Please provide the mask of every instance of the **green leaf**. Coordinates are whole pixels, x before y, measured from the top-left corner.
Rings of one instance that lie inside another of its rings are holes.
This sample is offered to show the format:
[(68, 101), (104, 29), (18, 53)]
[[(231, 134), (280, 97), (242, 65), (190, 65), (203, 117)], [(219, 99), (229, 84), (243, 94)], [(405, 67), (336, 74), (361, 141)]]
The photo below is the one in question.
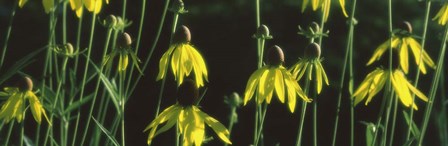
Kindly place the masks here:
[(34, 146), (33, 141), (34, 140), (31, 140), (28, 136), (24, 135), (24, 139), (23, 140), (25, 145), (28, 146)]
[(76, 109), (77, 109), (92, 99), (93, 99), (94, 95), (92, 94), (89, 95), (84, 98), (82, 99), (84, 100), (79, 100), (75, 102), (74, 102), (67, 107), (63, 113), (63, 115), (65, 115)]
[(403, 114), (405, 118), (406, 122), (408, 125), (408, 127), (411, 123), (411, 120), (412, 122), (411, 128), (411, 132), (417, 140), (418, 138), (419, 140), (420, 132), (420, 131), (415, 123), (416, 122), (413, 122), (411, 118), (410, 120), (410, 117), (406, 111), (403, 111)]
[(102, 131), (112, 142), (115, 146), (119, 146), (118, 142), (114, 137), (110, 131), (109, 131), (99, 123), (96, 119), (92, 117), (92, 118), (97, 125)]
[(16, 61), (14, 65), (8, 69), (7, 69), (5, 73), (1, 73), (2, 75), (0, 78), (0, 84), (2, 84), (8, 79), (15, 74), (20, 70), (27, 66), (33, 62), (31, 59), (33, 58), (39, 53), (47, 48), (48, 47), (44, 47), (40, 48), (35, 51), (30, 53), (21, 59), (17, 61)]
[(111, 81), (106, 77), (105, 76), (97, 66), (92, 62), (91, 63), (92, 65), (96, 70), (101, 80), (104, 85), (105, 88), (108, 92), (112, 101), (113, 102), (118, 114), (121, 114), (120, 109), (120, 102), (119, 104), (120, 98), (118, 97), (120, 97), (118, 93), (117, 86), (113, 80)]

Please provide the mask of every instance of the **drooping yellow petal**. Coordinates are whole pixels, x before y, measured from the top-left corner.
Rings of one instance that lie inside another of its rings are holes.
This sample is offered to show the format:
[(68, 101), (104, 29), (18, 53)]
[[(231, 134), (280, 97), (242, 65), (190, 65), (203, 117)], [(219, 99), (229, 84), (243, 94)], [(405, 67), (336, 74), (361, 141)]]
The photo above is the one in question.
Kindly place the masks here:
[(268, 75), (270, 71), (269, 67), (268, 69), (267, 67), (263, 73), (259, 78), (258, 90), (257, 103), (258, 104), (260, 104), (266, 99), (267, 91), (268, 93), (267, 88), (268, 90), (267, 86), (269, 81), (268, 80)]
[(197, 86), (200, 87), (204, 85), (203, 81), (203, 77), (207, 82), (208, 80), (208, 73), (207, 68), (205, 64), (205, 62), (202, 56), (195, 48), (190, 45), (186, 45), (189, 46), (189, 52), (194, 70)]
[(345, 0), (339, 0), (340, 5), (342, 10), (345, 17), (348, 17), (348, 15), (345, 8)]
[(44, 9), (47, 14), (51, 11), (53, 10), (54, 6), (54, 0), (42, 0), (43, 5)]
[(25, 4), (26, 4), (28, 0), (19, 0), (18, 5), (21, 9)]
[(180, 80), (182, 80), (178, 78), (182, 78), (183, 81), (183, 76), (181, 75), (180, 74), (181, 67), (180, 66), (181, 54), (183, 50), (184, 49), (180, 49), (183, 47), (177, 47), (173, 52), (171, 59), (171, 67), (176, 81), (177, 79), (178, 87), (180, 84)]
[(302, 3), (301, 12), (303, 13), (306, 8), (308, 4), (309, 0), (303, 0)]
[(314, 59), (315, 74), (316, 78), (315, 81), (316, 79), (316, 84), (317, 94), (320, 94), (322, 89), (322, 81), (323, 83), (322, 79), (323, 81), (322, 76), (322, 71), (319, 65), (320, 61), (316, 59), (315, 61)]
[(261, 69), (256, 70), (250, 77), (247, 83), (244, 95), (244, 105), (248, 104), (247, 103), (252, 97), (255, 92), (256, 87), (258, 87), (259, 79), (259, 78), (264, 72), (264, 68), (259, 68)]
[(296, 80), (300, 80), (305, 73), (308, 66), (308, 59), (302, 59), (300, 60), (294, 65), (290, 71), (292, 75), (293, 75)]
[(168, 50), (168, 51), (164, 53), (159, 62), (159, 71), (158, 75), (156, 79), (157, 81), (165, 77), (167, 68), (168, 68), (168, 64), (169, 58), (170, 58), (172, 53), (175, 48), (175, 47), (173, 44)]
[[(375, 78), (382, 77), (382, 74), (385, 72), (381, 69), (377, 68), (366, 76), (366, 78), (362, 81), (360, 85), (357, 89), (352, 96), (353, 98), (354, 96), (354, 104), (355, 106), (359, 103), (368, 95), (370, 91), (375, 91), (376, 84), (372, 84), (375, 80)], [(374, 94), (370, 94), (370, 96), (374, 97)], [(371, 89), (373, 88), (374, 90)]]
[(213, 129), (213, 130), (218, 136), (222, 141), (228, 144), (232, 144), (228, 137), (229, 137), (230, 133), (226, 128), (224, 125), (223, 125), (217, 120), (212, 117), (201, 111), (198, 112), (198, 113), (203, 120), (204, 118), (204, 120), (207, 125)]
[(402, 41), (401, 46), (399, 50), (400, 65), (402, 70), (407, 74), (409, 69), (408, 52), (408, 44), (406, 40), (408, 39), (403, 38)]
[(118, 71), (121, 72), (126, 71), (128, 64), (128, 55), (126, 54), (120, 54), (119, 59)]
[(428, 102), (428, 97), (426, 96), (420, 91), (411, 84), (408, 82), (407, 81), (407, 85), (412, 92), (418, 97), (423, 100), (423, 101)]
[(316, 11), (317, 9), (317, 7), (318, 9), (321, 4), (322, 3), (321, 0), (312, 0), (312, 7), (313, 11)]
[(205, 127), (204, 120), (205, 118), (201, 116), (202, 111), (194, 106), (192, 107), (193, 113), (193, 114), (195, 118), (194, 123), (195, 121), (195, 125), (189, 126), (193, 128), (191, 135), (192, 141), (194, 141), (195, 145), (199, 145), (200, 146), (204, 140), (205, 134)]
[(266, 83), (265, 89), (266, 87), (265, 91), (266, 91), (264, 95), (260, 95), (260, 96), (264, 96), (267, 103), (269, 104), (271, 101), (273, 94), (275, 86), (276, 72), (277, 69), (275, 68), (270, 68), (269, 71), (269, 73), (266, 78), (266, 82), (265, 85)]
[(285, 86), (284, 79), (282, 72), (279, 70), (275, 70), (276, 74), (275, 72), (275, 91), (281, 103), (284, 103), (285, 99), (285, 91), (284, 84)]
[(331, 0), (323, 0), (323, 5), (322, 3), (323, 9), (323, 13), (324, 21), (325, 23), (328, 19), (330, 11), (331, 5)]
[(407, 83), (407, 81), (401, 71), (396, 70), (391, 76), (392, 84), (395, 91), (401, 102), (407, 107), (413, 105), (414, 109), (418, 110), (417, 109), (417, 108), (412, 101), (412, 98), (408, 87), (406, 83)]
[(182, 107), (180, 107), (176, 105), (173, 105), (167, 108), (158, 115), (144, 130), (144, 132), (160, 124), (165, 122), (170, 119), (174, 117), (178, 117), (175, 115), (179, 115), (180, 109)]
[(329, 81), (324, 68), (323, 67), (320, 61), (319, 60), (318, 64), (321, 70), (322, 74), (323, 77), (326, 84), (329, 85)]
[(442, 26), (446, 25), (448, 18), (448, 3), (444, 3), (444, 4), (441, 9), (440, 9), (436, 15), (432, 20), (436, 20), (438, 17), (439, 21), (438, 19), (438, 24), (442, 25)]
[[(412, 52), (414, 56), (416, 63), (419, 68), (420, 71), (424, 74), (426, 74), (426, 71), (425, 64), (434, 69), (435, 69), (435, 64), (433, 61), (419, 43), (414, 39), (410, 37), (407, 40), (410, 46)], [(422, 61), (424, 62), (419, 62)], [(421, 51), (422, 50), (424, 51)], [(422, 57), (424, 58), (421, 58)]]
[(4, 119), (6, 123), (7, 123), (14, 118), (20, 123), (23, 119), (24, 106), (24, 102), (22, 97), (23, 95), (19, 92), (14, 92), (16, 93), (12, 93), (10, 97), (8, 99), (2, 106), (1, 110), (0, 111), (0, 119)]
[[(375, 50), (372, 56), (366, 65), (370, 65), (371, 64), (375, 61), (379, 60), (386, 50), (389, 48), (390, 44), (390, 40), (388, 39), (387, 41), (383, 43), (377, 48)], [(400, 40), (399, 38), (395, 37), (393, 37), (392, 40), (392, 48), (397, 48), (395, 47), (399, 44)]]
[(372, 82), (371, 81), (370, 86), (367, 94), (369, 95), (365, 103), (365, 105), (367, 105), (377, 93), (382, 90), (386, 82), (389, 78), (388, 71), (381, 70), (381, 72), (377, 72), (379, 73), (374, 76), (373, 75)]

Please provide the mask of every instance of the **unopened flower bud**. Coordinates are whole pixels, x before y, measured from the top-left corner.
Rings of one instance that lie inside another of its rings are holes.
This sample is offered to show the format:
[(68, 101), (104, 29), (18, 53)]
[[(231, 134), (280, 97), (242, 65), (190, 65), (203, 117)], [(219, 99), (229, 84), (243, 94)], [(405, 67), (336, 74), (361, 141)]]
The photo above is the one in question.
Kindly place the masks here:
[(264, 24), (262, 25), (257, 28), (257, 32), (253, 35), (254, 38), (261, 39), (270, 39), (274, 38), (270, 35), (269, 28), (265, 25)]
[(279, 46), (276, 45), (274, 46), (269, 49), (267, 61), (268, 65), (272, 65), (276, 66), (280, 65), (284, 63), (284, 54), (282, 50)]
[(180, 105), (185, 106), (190, 106), (194, 104), (199, 97), (199, 92), (197, 87), (194, 81), (190, 79), (186, 79), (181, 85), (177, 93), (177, 100)]
[(65, 49), (67, 55), (71, 55), (74, 54), (74, 49), (71, 43), (68, 43), (64, 45)]
[(109, 28), (112, 28), (116, 26), (118, 22), (116, 21), (118, 21), (116, 17), (113, 15), (109, 15), (104, 21), (104, 25)]
[(123, 33), (121, 34), (123, 35), (120, 35), (117, 41), (117, 47), (120, 48), (127, 48), (131, 47), (132, 43), (132, 40), (129, 34), (125, 32)]
[(413, 31), (411, 23), (407, 21), (403, 21), (399, 27), (401, 29), (406, 31), (410, 33), (412, 33), (412, 29)]
[(33, 83), (30, 77), (25, 76), (21, 78), (17, 83), (17, 85), (20, 91), (32, 91), (33, 87)]
[(309, 27), (315, 32), (319, 32), (320, 31), (320, 27), (318, 23), (313, 21), (310, 25)]
[(312, 43), (308, 45), (305, 50), (305, 57), (310, 58), (319, 58), (321, 54), (321, 50), (320, 46), (316, 43)]
[(176, 43), (187, 43), (191, 41), (191, 35), (190, 31), (187, 26), (182, 25), (175, 33), (173, 37), (173, 42)]
[(243, 100), (242, 102), (241, 98), (238, 93), (234, 92), (233, 92), (231, 96), (230, 94), (230, 97), (229, 101), (230, 99), (230, 104), (235, 107), (239, 107), (243, 104)]

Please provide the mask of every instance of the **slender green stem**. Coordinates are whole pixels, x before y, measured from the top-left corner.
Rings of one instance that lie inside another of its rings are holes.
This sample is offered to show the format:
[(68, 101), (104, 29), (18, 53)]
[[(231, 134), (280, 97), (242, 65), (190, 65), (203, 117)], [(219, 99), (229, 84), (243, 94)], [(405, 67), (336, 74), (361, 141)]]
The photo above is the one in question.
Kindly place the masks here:
[[(386, 115), (385, 120), (383, 125), (384, 127), (384, 131), (382, 135), (381, 144), (382, 146), (386, 146), (387, 140), (389, 121), (392, 105), (394, 97), (394, 91), (392, 90), (393, 91), (388, 91), (390, 99), (389, 97), (388, 102), (386, 106)], [(392, 140), (393, 139), (389, 140), (392, 141)], [(396, 98), (398, 98), (397, 96)]]
[[(423, 63), (423, 53), (425, 46), (426, 36), (428, 25), (430, 10), (431, 4), (431, 0), (426, 0), (426, 4), (425, 13), (424, 23), (423, 30), (421, 38), (421, 46), (419, 63)], [(411, 107), (409, 110), (410, 115), (410, 120), (408, 125), (408, 129), (406, 135), (406, 141), (408, 141), (410, 137), (412, 126), (410, 125), (413, 125), (413, 119), (414, 111)], [(420, 72), (419, 68), (417, 66), (416, 71), (416, 76), (414, 80), (414, 87), (416, 87), (417, 88), (419, 80)], [(412, 94), (412, 103), (414, 103), (415, 99), (415, 94)]]
[[(24, 130), (25, 128), (24, 122), (21, 122), (21, 126), (20, 139), (20, 146), (24, 146), (23, 145), (25, 138)], [(23, 119), (24, 120), (25, 120), (24, 116)], [(23, 112), (25, 112), (24, 110)], [(23, 115), (25, 115), (24, 113)]]
[[(156, 34), (151, 47), (149, 51), (143, 66), (142, 69), (143, 70), (145, 70), (148, 65), (154, 51), (157, 45), (158, 41), (160, 37), (164, 22), (165, 22), (166, 13), (167, 13), (170, 1), (171, 0), (165, 0), (165, 4), (164, 8), (159, 25), (158, 29), (157, 30), (157, 34)], [(137, 78), (130, 89), (125, 90), (128, 91), (130, 93), (132, 93), (135, 89), (138, 83), (142, 76), (138, 76)], [(130, 87), (129, 85), (128, 87)]]
[[(301, 146), (302, 142), (301, 144), (303, 129), (305, 118), (306, 113), (307, 103), (306, 101), (302, 101), (301, 117), (300, 121), (299, 122), (298, 135), (296, 141), (296, 146)], [(304, 91), (307, 96), (309, 92), (310, 80), (306, 79), (305, 79), (305, 84)], [(311, 73), (309, 69), (307, 69), (307, 75), (308, 77)]]
[(436, 68), (436, 72), (433, 78), (431, 89), (430, 88), (429, 100), (425, 109), (424, 117), (423, 122), (421, 129), (421, 134), (419, 138), (418, 145), (419, 146), (421, 146), (423, 142), (424, 137), (426, 132), (431, 113), (438, 87), (438, 86), (442, 72), (444, 61), (445, 54), (446, 50), (446, 43), (448, 35), (448, 25), (445, 26), (444, 36), (442, 40), (441, 48), (440, 50), (437, 67)]
[[(317, 124), (318, 126), (317, 119), (317, 96), (315, 96), (316, 92), (313, 92), (314, 97), (313, 104), (313, 142), (314, 146), (317, 146), (318, 145), (317, 138)], [(316, 85), (317, 87), (317, 84)]]
[[(80, 88), (81, 88), (80, 93), (80, 101), (84, 100), (83, 99), (86, 83), (87, 76), (89, 67), (91, 53), (93, 42), (94, 33), (95, 27), (96, 14), (94, 12), (91, 21), (91, 26), (89, 44), (87, 50), (87, 55), (85, 65), (84, 72)], [(72, 145), (75, 145), (76, 140), (77, 130), (79, 125), (80, 115), (80, 109), (78, 109), (78, 113), (76, 118), (75, 133), (73, 139)], [(86, 133), (84, 135), (81, 141), (80, 145), (83, 145), (85, 138)], [(90, 126), (88, 125), (84, 126), (86, 127)], [(90, 117), (88, 117), (88, 119), (92, 118)], [(91, 120), (87, 120), (89, 121)], [(85, 133), (87, 132), (83, 132)]]
[(267, 109), (268, 108), (267, 103), (264, 103), (264, 107), (263, 105), (261, 115), (259, 115), (260, 119), (259, 122), (260, 120), (260, 124), (257, 131), (258, 131), (257, 136), (256, 134), (256, 139), (254, 145), (258, 145), (258, 142), (259, 144), (261, 137), (262, 139), (263, 127), (266, 115)]
[(8, 49), (8, 44), (10, 36), (12, 30), (12, 26), (13, 22), (17, 7), (18, 3), (18, 2), (19, 1), (15, 0), (13, 5), (12, 8), (11, 14), (10, 16), (9, 23), (7, 28), (6, 35), (4, 41), (3, 49), (2, 50), (2, 54), (0, 60), (0, 68), (1, 68), (4, 62), (4, 59), (6, 55), (7, 47)]
[[(386, 105), (387, 98), (386, 98), (387, 96), (386, 91), (383, 95), (382, 102), (380, 108), (380, 110), (378, 114), (378, 117), (375, 127), (377, 130), (374, 131), (373, 140), (372, 138), (372, 143), (369, 145), (374, 146), (375, 146), (378, 135), (378, 133), (381, 129), (382, 128), (381, 126), (382, 118)], [(390, 84), (386, 84), (386, 86), (390, 86)], [(387, 90), (390, 87), (386, 87)]]
[(125, 140), (125, 106), (126, 100), (123, 89), (124, 89), (125, 72), (124, 71), (119, 73), (120, 91), (119, 91), (121, 99), (121, 130), (121, 134), (122, 146), (124, 146), (126, 145)]
[[(83, 16), (84, 13), (83, 13), (78, 20), (77, 35), (76, 37), (75, 50), (76, 48), (75, 52), (79, 52), (80, 51), (80, 47), (82, 31), (83, 18), (84, 14)], [(76, 73), (78, 68), (79, 60), (79, 55), (76, 55), (75, 58), (74, 65), (73, 69), (74, 67), (74, 72)]]
[(122, 11), (122, 18), (126, 18), (126, 12), (127, 4), (127, 0), (123, 0)]
[(393, 109), (394, 107), (393, 112), (392, 122), (391, 125), (392, 123), (391, 127), (390, 138), (389, 137), (390, 141), (389, 146), (393, 146), (394, 135), (395, 129), (396, 119), (397, 113), (397, 109), (398, 97), (395, 97), (393, 103), (394, 103), (393, 107), (394, 105)]
[(9, 143), (10, 138), (12, 131), (12, 130), (14, 126), (14, 122), (12, 122), (9, 124), (9, 128), (8, 131), (4, 145), (7, 146)]
[(63, 34), (62, 35), (63, 44), (66, 44), (67, 42), (67, 30), (66, 32), (67, 28), (67, 7), (68, 1), (64, 1), (62, 5), (62, 31)]
[[(231, 108), (231, 112), (229, 113), (231, 113), (229, 123), (228, 129), (230, 134), (231, 135), (233, 127), (237, 119), (237, 114), (236, 110), (237, 108), (236, 106), (232, 106)], [(226, 144), (225, 142), (224, 146), (228, 146), (227, 142)], [(230, 138), (230, 137), (231, 136), (227, 137)]]
[[(257, 100), (254, 101), (256, 102), (255, 109), (255, 115), (254, 119), (255, 117), (254, 124), (254, 130), (253, 141), (253, 145), (256, 146), (255, 144), (257, 140), (257, 139), (259, 120), (260, 116), (259, 118), (259, 111), (258, 109), (260, 108), (258, 103), (257, 105)], [(257, 99), (257, 96), (254, 98)], [(256, 95), (258, 95), (257, 93)]]
[[(91, 103), (90, 108), (88, 115), (87, 121), (84, 132), (81, 142), (81, 145), (83, 145), (90, 125), (91, 119), (90, 117), (92, 117), (93, 110), (95, 106), (96, 101), (99, 89), (101, 81), (100, 72), (101, 74), (104, 68), (104, 65), (101, 65), (98, 75), (98, 79), (96, 83), (95, 89), (93, 94), (93, 98)], [(112, 29), (109, 29), (106, 35), (106, 39), (104, 47), (102, 56), (103, 60), (102, 60), (104, 63), (104, 59), (107, 53), (110, 42), (111, 35), (112, 33)], [(110, 61), (112, 61), (111, 59)]]

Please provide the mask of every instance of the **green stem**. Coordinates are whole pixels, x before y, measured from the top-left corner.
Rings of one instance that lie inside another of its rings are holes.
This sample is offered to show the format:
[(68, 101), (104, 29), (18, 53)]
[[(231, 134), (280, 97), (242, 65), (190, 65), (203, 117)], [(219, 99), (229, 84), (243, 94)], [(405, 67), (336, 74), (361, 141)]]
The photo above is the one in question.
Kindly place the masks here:
[[(25, 139), (24, 129), (25, 129), (24, 123), (22, 120), (21, 125), (20, 140), (20, 146), (23, 146), (23, 143)], [(24, 116), (23, 119), (24, 120), (25, 120)], [(23, 115), (25, 115), (24, 113)]]
[(64, 1), (62, 5), (62, 31), (63, 34), (62, 35), (63, 44), (66, 44), (67, 42), (67, 18), (66, 20), (67, 14), (67, 5), (68, 1)]
[[(421, 63), (423, 63), (423, 53), (425, 46), (426, 36), (428, 25), (430, 10), (431, 4), (431, 0), (426, 0), (425, 16), (424, 21), (423, 32), (421, 38), (422, 36), (421, 43), (420, 58), (418, 62)], [(406, 141), (408, 141), (410, 137), (412, 125), (413, 125), (413, 119), (414, 111), (411, 107), (409, 110), (410, 115), (410, 120), (408, 126), (409, 126), (406, 135)], [(419, 80), (420, 72), (419, 68), (417, 66), (416, 71), (416, 76), (414, 81), (414, 87), (416, 87), (417, 88)], [(415, 99), (415, 94), (412, 94), (412, 103), (414, 103)]]
[[(392, 105), (392, 104), (394, 97), (394, 91), (392, 90), (391, 92), (390, 89), (387, 93), (391, 94), (388, 96), (390, 97), (386, 107), (386, 115), (385, 120), (383, 126), (384, 124), (384, 131), (382, 135), (381, 144), (382, 146), (386, 146), (387, 140), (388, 131), (389, 129), (388, 130), (389, 121)], [(395, 98), (399, 98), (397, 97), (395, 97)], [(389, 140), (392, 141), (392, 140), (393, 139)]]
[[(165, 4), (164, 8), (159, 25), (158, 30), (157, 28), (157, 33), (154, 39), (151, 47), (149, 51), (143, 66), (142, 69), (144, 71), (148, 65), (154, 51), (157, 45), (158, 41), (160, 37), (164, 22), (165, 22), (165, 17), (168, 10), (169, 5), (170, 1), (171, 0), (165, 0)], [(142, 76), (138, 76), (137, 78), (130, 89), (125, 90), (128, 91), (130, 93), (132, 93), (135, 89), (138, 83)], [(128, 87), (130, 87), (129, 85)]]
[[(80, 101), (84, 100), (83, 99), (86, 83), (87, 75), (89, 67), (91, 53), (93, 41), (95, 26), (96, 15), (94, 12), (91, 21), (91, 26), (89, 44), (87, 49), (87, 53), (85, 65), (84, 72), (81, 85), (80, 96)], [(76, 140), (77, 130), (79, 125), (80, 115), (80, 109), (78, 109), (78, 113), (76, 119), (75, 132), (73, 136), (73, 140), (72, 145), (75, 145)], [(83, 136), (80, 145), (83, 145), (85, 138), (85, 136)], [(92, 118), (90, 117), (86, 117), (89, 119)], [(84, 126), (87, 127), (88, 127), (88, 125)], [(87, 120), (89, 121), (91, 120)], [(84, 133), (86, 133), (85, 131)]]
[(127, 6), (126, 8), (127, 2), (127, 0), (123, 0), (122, 11), (122, 17), (123, 19), (126, 18), (126, 10)]
[[(307, 102), (306, 101), (302, 101), (301, 117), (300, 121), (299, 122), (298, 135), (296, 141), (296, 146), (301, 146), (302, 135), (303, 131), (303, 127), (305, 119), (307, 104)], [(305, 84), (304, 91), (306, 95), (308, 95), (310, 83), (310, 81), (309, 79), (305, 79)], [(308, 68), (307, 71), (307, 78), (311, 73), (309, 69)]]
[[(93, 98), (91, 103), (90, 108), (88, 115), (87, 121), (84, 132), (81, 142), (81, 145), (83, 145), (90, 125), (91, 119), (90, 117), (92, 117), (93, 110), (95, 106), (96, 101), (99, 89), (101, 81), (101, 77), (100, 76), (104, 68), (104, 65), (101, 65), (98, 75), (98, 79), (96, 83), (95, 89), (93, 94)], [(104, 59), (107, 53), (109, 44), (110, 42), (111, 35), (112, 33), (112, 29), (109, 29), (106, 35), (106, 39), (105, 44), (103, 50), (103, 57), (102, 55), (103, 60), (102, 60), (104, 63)], [(111, 59), (110, 61), (112, 61)]]
[(13, 19), (15, 15), (18, 3), (18, 1), (16, 0), (14, 0), (14, 4), (13, 4), (11, 13), (8, 26), (7, 29), (5, 38), (3, 47), (2, 52), (2, 54), (0, 60), (0, 68), (1, 68), (4, 62), (4, 58), (5, 58), (9, 40), (12, 29)]
[(125, 72), (124, 71), (119, 73), (120, 87), (120, 91), (119, 91), (121, 99), (121, 130), (121, 134), (122, 146), (124, 146), (126, 145), (125, 140), (125, 104), (126, 100), (123, 89), (124, 89)]
[(397, 96), (393, 102), (394, 103), (393, 107), (394, 106), (393, 115), (392, 124), (391, 122), (392, 126), (391, 124), (390, 140), (389, 146), (393, 146), (394, 135), (395, 129), (396, 120), (397, 110), (398, 97)]
[[(372, 138), (372, 143), (369, 145), (374, 146), (375, 146), (378, 135), (378, 133), (381, 129), (382, 116), (384, 112), (386, 105), (387, 98), (386, 98), (387, 96), (386, 91), (383, 95), (382, 102), (380, 108), (380, 110), (378, 114), (378, 117), (375, 127), (377, 130), (374, 131), (373, 140)], [(386, 84), (386, 86), (390, 86), (390, 84)], [(387, 90), (390, 87), (386, 87)], [(389, 80), (388, 82), (390, 82)]]
[(259, 142), (262, 137), (263, 129), (263, 127), (266, 115), (267, 109), (268, 108), (267, 103), (264, 103), (264, 106), (261, 108), (263, 108), (261, 113), (263, 114), (259, 115), (260, 117), (260, 124), (257, 131), (258, 131), (257, 136), (256, 134), (256, 139), (254, 145), (258, 145)]
[(8, 132), (6, 138), (4, 145), (7, 146), (9, 143), (10, 138), (14, 124), (14, 122), (11, 122), (9, 126)]
[(419, 138), (418, 145), (419, 146), (421, 146), (423, 142), (424, 136), (427, 129), (428, 124), (430, 117), (433, 105), (434, 105), (434, 100), (437, 92), (438, 86), (442, 72), (444, 60), (446, 49), (446, 44), (448, 32), (448, 25), (446, 25), (445, 28), (444, 35), (439, 55), (438, 63), (436, 68), (436, 72), (434, 76), (433, 77), (432, 85), (430, 91), (428, 104), (425, 109), (424, 117), (423, 122), (421, 129), (421, 134)]
[[(229, 129), (229, 134), (230, 134), (228, 138), (230, 138), (230, 136), (232, 132), (233, 127), (237, 119), (237, 113), (236, 111), (237, 107), (233, 106), (231, 108), (231, 112), (230, 112), (231, 114), (229, 122), (228, 131)], [(225, 142), (224, 146), (228, 146), (227, 142), (226, 144)]]
[[(314, 146), (317, 146), (318, 145), (317, 140), (317, 123), (318, 125), (317, 120), (317, 96), (314, 96), (315, 97), (313, 101), (313, 142)], [(315, 95), (316, 92), (313, 92), (314, 95)], [(316, 85), (317, 87), (317, 84)]]

